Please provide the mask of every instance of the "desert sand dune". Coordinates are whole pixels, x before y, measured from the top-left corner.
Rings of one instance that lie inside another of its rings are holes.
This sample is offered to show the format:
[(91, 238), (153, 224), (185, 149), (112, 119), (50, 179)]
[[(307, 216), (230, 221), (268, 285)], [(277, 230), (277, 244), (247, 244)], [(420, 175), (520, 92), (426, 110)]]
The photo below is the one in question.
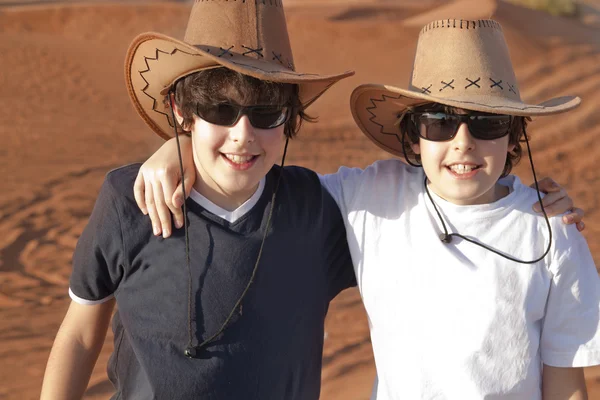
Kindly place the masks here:
[[(43, 372), (52, 341), (68, 304), (67, 290), (71, 255), (78, 236), (86, 222), (105, 172), (119, 165), (141, 161), (160, 145), (161, 140), (150, 132), (135, 113), (126, 95), (123, 74), (125, 48), (136, 34), (152, 30), (182, 37), (190, 4), (173, 2), (152, 4), (86, 2), (82, 4), (55, 4), (8, 7), (9, 2), (0, 1), (0, 100), (0, 138), (0, 170), (2, 174), (0, 205), (0, 399), (22, 400), (38, 398)], [(448, 5), (438, 1), (395, 1), (287, 0), (288, 22), (297, 65), (308, 71), (333, 72), (356, 69), (357, 77), (341, 82), (316, 103), (309, 113), (319, 116), (319, 124), (308, 124), (290, 147), (290, 163), (306, 165), (320, 172), (334, 172), (339, 165), (365, 166), (379, 158), (389, 157), (365, 139), (354, 125), (348, 107), (349, 94), (358, 83), (375, 82), (402, 85), (407, 82), (419, 27), (426, 18), (438, 18), (442, 5), (443, 16), (464, 18), (489, 17), (490, 7), (504, 27), (524, 99), (535, 101), (556, 94), (578, 94), (584, 99), (583, 106), (568, 115), (536, 119), (531, 127), (532, 145), (538, 175), (553, 177), (565, 185), (580, 207), (586, 208), (586, 234), (596, 262), (600, 264), (600, 214), (598, 193), (600, 173), (594, 162), (600, 155), (600, 117), (596, 109), (600, 101), (600, 27), (594, 22), (596, 2), (589, 1), (589, 19), (571, 20), (553, 17), (505, 3), (487, 1), (478, 8), (465, 0)], [(342, 294), (332, 305), (328, 321), (323, 376), (322, 399), (368, 399), (374, 374), (367, 323), (358, 293), (352, 289)], [(113, 344), (110, 332), (85, 398), (106, 400), (112, 391), (104, 369)], [(590, 368), (587, 373), (591, 399), (600, 399), (600, 370)], [(516, 171), (527, 183), (532, 180), (526, 158)]]

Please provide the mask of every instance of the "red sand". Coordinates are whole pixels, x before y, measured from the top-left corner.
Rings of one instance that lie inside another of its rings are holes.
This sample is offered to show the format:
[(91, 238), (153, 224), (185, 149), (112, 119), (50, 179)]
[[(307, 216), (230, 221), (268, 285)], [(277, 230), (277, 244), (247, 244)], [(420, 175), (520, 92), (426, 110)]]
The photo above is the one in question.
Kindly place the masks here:
[[(10, 1), (0, 1), (0, 99), (5, 106), (0, 109), (2, 192), (0, 199), (0, 326), (0, 399), (36, 399), (38, 395), (48, 353), (69, 301), (67, 294), (71, 255), (78, 236), (86, 222), (104, 174), (112, 167), (145, 159), (162, 141), (150, 132), (134, 112), (125, 93), (122, 64), (127, 45), (136, 34), (150, 29), (181, 37), (187, 20), (189, 4), (103, 4), (2, 7)], [(440, 15), (441, 1), (322, 1), (288, 0), (288, 22), (297, 65), (302, 69), (323, 72), (340, 72), (354, 67), (358, 75), (338, 85), (315, 104), (310, 113), (320, 116), (319, 124), (306, 125), (298, 140), (292, 143), (290, 161), (328, 173), (342, 164), (364, 166), (387, 155), (370, 144), (354, 125), (348, 107), (349, 93), (358, 83), (373, 82), (402, 84), (407, 81), (418, 30), (414, 21), (444, 17), (489, 17), (491, 12), (503, 24), (524, 98), (532, 102), (554, 95), (578, 93), (584, 100), (582, 107), (568, 115), (538, 120), (532, 126), (534, 155), (540, 175), (551, 176), (566, 186), (578, 205), (586, 209), (586, 234), (597, 264), (600, 260), (600, 242), (591, 240), (600, 233), (598, 186), (600, 171), (594, 161), (600, 154), (600, 145), (594, 140), (600, 133), (600, 114), (595, 110), (600, 100), (600, 26), (597, 9), (590, 5), (580, 20), (564, 20), (503, 3), (460, 1)], [(357, 290), (346, 291), (333, 304), (328, 318), (322, 393), (324, 399), (368, 399), (374, 372), (367, 323)], [(112, 389), (106, 378), (105, 365), (113, 346), (110, 333), (88, 389), (87, 399), (107, 399)], [(586, 370), (591, 399), (600, 399), (600, 368)], [(527, 181), (531, 180), (526, 161), (516, 171)]]

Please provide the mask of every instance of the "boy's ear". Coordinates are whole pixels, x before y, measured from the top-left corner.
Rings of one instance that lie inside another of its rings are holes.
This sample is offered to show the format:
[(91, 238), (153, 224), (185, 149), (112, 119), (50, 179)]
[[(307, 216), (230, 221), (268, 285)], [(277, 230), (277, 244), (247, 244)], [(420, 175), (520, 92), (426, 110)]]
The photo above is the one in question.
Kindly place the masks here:
[(179, 125), (183, 126), (183, 115), (181, 111), (177, 106), (175, 102), (175, 97), (173, 93), (170, 93), (169, 102), (170, 100), (171, 107), (172, 107), (176, 118), (179, 124)]
[(415, 154), (420, 154), (420, 147), (419, 143), (412, 143), (410, 144), (411, 148)]

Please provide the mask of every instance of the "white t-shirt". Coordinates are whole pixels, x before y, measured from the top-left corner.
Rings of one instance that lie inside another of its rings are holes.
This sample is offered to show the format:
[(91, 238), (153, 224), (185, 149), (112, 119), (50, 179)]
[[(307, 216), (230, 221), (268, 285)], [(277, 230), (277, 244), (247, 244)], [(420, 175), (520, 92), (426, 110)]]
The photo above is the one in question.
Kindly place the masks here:
[[(341, 168), (338, 173), (321, 177), (322, 183), (336, 199), (344, 217), (358, 284), (368, 317), (378, 378), (373, 389), (373, 399), (457, 399), (541, 399), (541, 363), (559, 367), (576, 367), (600, 364), (600, 337), (598, 330), (600, 311), (600, 282), (587, 244), (574, 225), (564, 225), (559, 218), (550, 218), (553, 238), (551, 250), (544, 260), (532, 265), (513, 262), (455, 236), (449, 245), (440, 241), (439, 234), (443, 231), (424, 189), (423, 169), (409, 167), (396, 160), (378, 161), (364, 170)], [(500, 181), (512, 190), (509, 195), (491, 204), (464, 206), (451, 204), (431, 193), (450, 231), (460, 233), (522, 260), (534, 260), (543, 254), (548, 244), (548, 231), (545, 220), (531, 211), (538, 195), (513, 176)]]

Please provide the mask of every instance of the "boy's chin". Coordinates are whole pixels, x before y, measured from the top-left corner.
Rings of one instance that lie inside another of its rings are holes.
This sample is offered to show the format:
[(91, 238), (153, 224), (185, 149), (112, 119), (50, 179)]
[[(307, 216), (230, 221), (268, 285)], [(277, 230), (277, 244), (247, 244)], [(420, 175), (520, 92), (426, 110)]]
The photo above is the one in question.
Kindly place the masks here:
[(248, 179), (232, 181), (228, 181), (226, 180), (219, 183), (220, 188), (227, 194), (233, 195), (238, 194), (245, 194), (249, 192), (254, 192), (257, 188), (260, 182), (260, 178), (256, 179)]
[(471, 205), (491, 203), (496, 200), (490, 190), (483, 190), (480, 188), (474, 187), (476, 188), (463, 188), (463, 190), (450, 191), (446, 191), (443, 193), (438, 195), (446, 200), (451, 203), (458, 205)]

